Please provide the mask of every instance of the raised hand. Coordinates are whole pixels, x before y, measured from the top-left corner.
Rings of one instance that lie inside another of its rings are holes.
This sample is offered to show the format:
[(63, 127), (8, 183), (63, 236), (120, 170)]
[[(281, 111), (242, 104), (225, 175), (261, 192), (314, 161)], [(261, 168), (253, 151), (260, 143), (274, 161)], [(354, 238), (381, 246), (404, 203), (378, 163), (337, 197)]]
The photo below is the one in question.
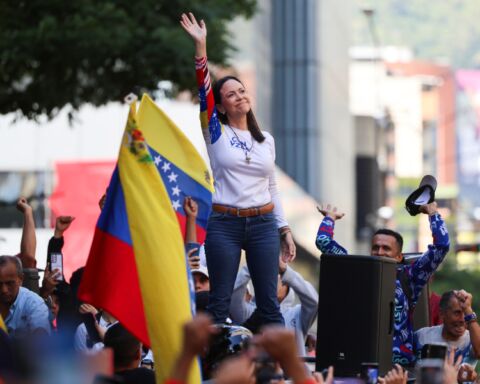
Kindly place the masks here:
[(236, 357), (230, 358), (221, 363), (216, 372), (214, 382), (217, 384), (255, 384), (255, 364), (246, 354)]
[(329, 366), (328, 368), (327, 375), (326, 379), (324, 381), (323, 374), (319, 372), (313, 372), (313, 376), (315, 380), (318, 384), (333, 384), (334, 380), (334, 368), (333, 366)]
[(472, 294), (469, 293), (462, 289), (462, 290), (455, 291), (455, 294), (459, 302), (461, 307), (465, 314), (470, 314), (473, 312), (472, 307)]
[(279, 362), (282, 368), (291, 378), (294, 383), (299, 383), (304, 382), (308, 379), (310, 375), (305, 368), (304, 364), (298, 357), (298, 351), (294, 332), (279, 326), (270, 326), (265, 328), (261, 334), (254, 337), (253, 344), (257, 347), (263, 348), (273, 359)]
[(106, 193), (104, 193), (100, 199), (98, 203), (101, 210), (103, 210), (104, 204), (105, 206), (106, 197)]
[(69, 227), (75, 218), (76, 217), (68, 216), (58, 216), (56, 220), (55, 226), (54, 237), (58, 238), (63, 236), (63, 234)]
[(465, 363), (463, 363), (462, 365), (461, 363), (457, 376), (457, 381), (461, 383), (462, 382), (475, 382), (477, 375), (473, 366), (469, 364)]
[(206, 57), (206, 43), (207, 29), (204, 21), (202, 20), (198, 23), (193, 13), (189, 12), (188, 14), (182, 13), (180, 23), (182, 27), (191, 37), (195, 43), (196, 49), (196, 56), (201, 57)]
[(98, 312), (98, 310), (93, 306), (89, 304), (84, 303), (82, 304), (81, 304), (79, 308), (79, 312), (82, 314), (86, 314), (89, 313), (95, 316)]
[(18, 199), (16, 205), (17, 210), (18, 210), (24, 214), (28, 212), (32, 212), (32, 208), (28, 203), (26, 199), (22, 197), (23, 198)]
[(317, 210), (325, 217), (329, 217), (335, 221), (340, 219), (344, 217), (345, 214), (338, 211), (337, 207), (330, 204), (322, 204), (319, 206), (317, 206)]
[(462, 355), (459, 355), (455, 361), (455, 348), (451, 348), (447, 355), (445, 359), (444, 368), (444, 384), (453, 384), (457, 383), (457, 378), (460, 368), (462, 360)]
[(408, 372), (403, 370), (403, 369), (399, 364), (395, 364), (395, 367), (386, 374), (384, 378), (379, 377), (378, 382), (381, 384), (406, 384), (408, 379)]
[(437, 203), (434, 201), (431, 203), (420, 206), (419, 211), (430, 216), (434, 215), (437, 211)]
[(207, 347), (211, 336), (217, 332), (216, 328), (212, 327), (212, 323), (210, 317), (204, 314), (198, 314), (183, 326), (183, 351), (192, 356), (201, 355)]
[(189, 217), (196, 218), (198, 214), (198, 205), (194, 199), (190, 197), (185, 197), (183, 207), (188, 218)]
[(212, 327), (212, 323), (209, 317), (203, 314), (198, 314), (191, 320), (183, 325), (183, 346), (180, 353), (175, 362), (169, 377), (176, 382), (187, 382), (187, 375), (192, 362), (198, 355), (203, 353), (207, 347), (211, 335), (217, 333), (217, 328)]

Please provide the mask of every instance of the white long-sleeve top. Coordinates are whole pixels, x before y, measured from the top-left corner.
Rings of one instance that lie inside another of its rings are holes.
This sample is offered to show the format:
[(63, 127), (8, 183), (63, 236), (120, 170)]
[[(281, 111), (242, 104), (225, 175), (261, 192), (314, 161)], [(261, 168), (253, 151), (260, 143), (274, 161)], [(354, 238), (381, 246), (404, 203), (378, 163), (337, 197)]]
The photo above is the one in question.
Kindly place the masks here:
[[(214, 178), (215, 192), (213, 198), (213, 203), (239, 208), (259, 207), (272, 202), (274, 203), (274, 213), (278, 228), (288, 225), (285, 219), (277, 188), (275, 174), (275, 145), (273, 137), (267, 132), (262, 132), (266, 139), (261, 143), (257, 142), (248, 130), (242, 130), (223, 124), (221, 135), (213, 144), (209, 138), (205, 138), (211, 166)], [(247, 155), (251, 159), (248, 163), (246, 159)]]

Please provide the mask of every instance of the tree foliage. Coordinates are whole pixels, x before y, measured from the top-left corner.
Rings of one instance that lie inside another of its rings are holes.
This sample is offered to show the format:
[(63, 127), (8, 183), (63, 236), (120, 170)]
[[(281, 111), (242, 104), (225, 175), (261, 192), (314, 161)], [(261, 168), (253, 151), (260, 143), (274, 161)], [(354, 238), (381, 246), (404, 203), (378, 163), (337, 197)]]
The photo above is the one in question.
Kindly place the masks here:
[(225, 64), (233, 48), (226, 27), (227, 22), (238, 16), (251, 17), (255, 9), (256, 0), (140, 0), (136, 1), (118, 0), (0, 0), (0, 114), (16, 112), (34, 120), (43, 114), (52, 117), (67, 104), (74, 110), (86, 102), (98, 106), (113, 100), (120, 100), (131, 91), (156, 91), (159, 81), (169, 80), (180, 90), (193, 88), (195, 80), (193, 65), (194, 46), (179, 25), (180, 14), (185, 11), (191, 11), (206, 21), (208, 29), (209, 60), (218, 64)]
[[(374, 18), (381, 45), (398, 45), (412, 48), (416, 56), (420, 58), (445, 62), (449, 63), (457, 68), (463, 67), (468, 68), (478, 67), (480, 63), (480, 12), (480, 8), (477, 0), (460, 0), (442, 1), (420, 0), (371, 0), (370, 4), (375, 11)], [(354, 44), (372, 44), (372, 40), (365, 17), (361, 10), (366, 4), (364, 0), (355, 0), (356, 5), (354, 17), (353, 36)]]
[(446, 262), (438, 272), (434, 276), (432, 287), (433, 290), (440, 295), (447, 291), (464, 289), (473, 295), (473, 306), (474, 310), (480, 310), (480, 286), (478, 283), (478, 277), (479, 273), (478, 270), (458, 270), (455, 266), (455, 262)]

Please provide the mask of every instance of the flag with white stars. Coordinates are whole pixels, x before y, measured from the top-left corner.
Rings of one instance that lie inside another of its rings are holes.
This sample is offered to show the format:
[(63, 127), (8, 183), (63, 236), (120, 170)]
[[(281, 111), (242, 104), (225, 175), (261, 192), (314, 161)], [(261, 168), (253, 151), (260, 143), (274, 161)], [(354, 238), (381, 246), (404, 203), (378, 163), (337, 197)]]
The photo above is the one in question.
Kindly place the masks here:
[[(144, 343), (152, 347), (156, 363), (156, 382), (162, 382), (166, 380), (181, 349), (181, 326), (191, 318), (194, 310), (194, 290), (185, 253), (184, 241), (186, 214), (183, 206), (187, 195), (198, 204), (197, 227), (197, 241), (204, 242), (208, 216), (210, 212), (213, 189), (213, 181), (208, 167), (187, 137), (155, 104), (148, 96), (144, 95), (138, 111), (131, 107), (129, 118), (130, 130), (126, 129), (120, 148), (119, 158), (107, 191), (106, 200), (96, 227), (94, 238), (80, 288), (80, 296), (84, 301), (105, 309), (114, 316), (131, 332)], [(200, 382), (199, 362), (195, 361), (188, 380), (189, 384)], [(132, 151), (132, 143), (137, 144)]]

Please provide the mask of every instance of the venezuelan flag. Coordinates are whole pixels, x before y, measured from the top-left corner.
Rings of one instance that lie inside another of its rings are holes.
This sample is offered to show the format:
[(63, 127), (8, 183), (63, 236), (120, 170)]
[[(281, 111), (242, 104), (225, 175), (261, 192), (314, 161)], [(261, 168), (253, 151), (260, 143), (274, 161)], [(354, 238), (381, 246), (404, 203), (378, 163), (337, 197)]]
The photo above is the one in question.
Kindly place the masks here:
[[(198, 231), (200, 242), (204, 239), (207, 219), (210, 212), (213, 183), (209, 170), (201, 157), (187, 138), (147, 95), (143, 95), (137, 116), (134, 104), (131, 108), (120, 150), (117, 166), (114, 171), (107, 192), (105, 205), (99, 218), (79, 293), (80, 299), (108, 311), (143, 342), (153, 348), (156, 364), (157, 382), (162, 382), (168, 375), (181, 347), (182, 324), (192, 317), (192, 296), (189, 284), (182, 233), (185, 222), (185, 213), (182, 207), (185, 196), (192, 196), (199, 204)], [(199, 382), (201, 376), (196, 362), (189, 376), (191, 382)]]

